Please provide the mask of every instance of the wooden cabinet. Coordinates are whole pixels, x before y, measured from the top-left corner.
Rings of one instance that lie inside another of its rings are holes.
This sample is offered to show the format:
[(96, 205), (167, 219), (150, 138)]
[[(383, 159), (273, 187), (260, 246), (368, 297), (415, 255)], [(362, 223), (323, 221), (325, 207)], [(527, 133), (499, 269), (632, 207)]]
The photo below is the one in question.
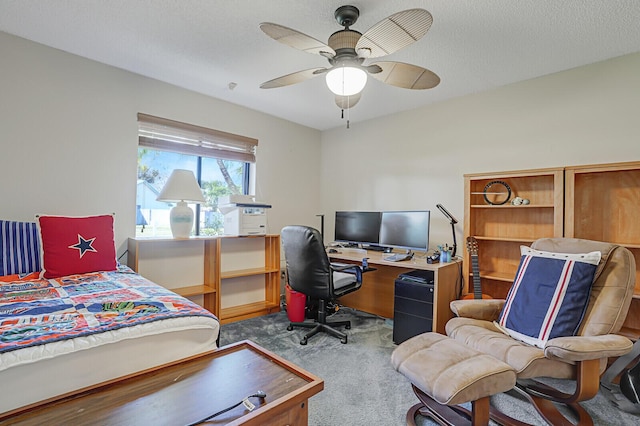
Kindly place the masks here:
[(622, 333), (637, 340), (640, 334), (640, 265), (640, 162), (592, 165), (569, 167), (565, 168), (566, 199), (565, 236), (617, 243), (629, 249), (634, 255), (636, 262), (636, 284), (634, 297)]
[[(553, 168), (482, 174), (465, 174), (465, 201), (464, 232), (465, 236), (474, 236), (478, 243), (478, 261), (482, 286), (482, 292), (496, 298), (504, 298), (509, 290), (519, 263), (521, 245), (530, 245), (534, 240), (544, 237), (561, 237), (563, 233), (563, 168)], [(487, 202), (484, 195), (487, 184), (497, 180), (506, 183), (511, 190), (511, 199), (517, 196), (529, 200), (527, 205), (513, 205), (509, 202), (501, 205), (492, 205)], [(463, 256), (466, 274), (466, 282), (471, 283), (472, 270), (469, 253), (466, 249)], [(467, 292), (474, 291), (468, 283)]]
[(145, 277), (181, 295), (192, 299), (216, 315), (222, 323), (226, 323), (279, 311), (280, 249), (280, 235), (244, 237), (194, 237), (187, 239), (159, 238), (130, 238), (128, 242), (128, 266)]

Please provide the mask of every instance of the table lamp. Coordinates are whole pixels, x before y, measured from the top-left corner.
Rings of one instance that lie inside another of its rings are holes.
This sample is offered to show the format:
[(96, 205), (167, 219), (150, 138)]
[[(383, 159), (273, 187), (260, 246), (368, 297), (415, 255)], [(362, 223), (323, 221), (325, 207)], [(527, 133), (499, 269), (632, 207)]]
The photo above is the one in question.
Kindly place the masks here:
[(158, 196), (156, 201), (173, 202), (177, 202), (170, 212), (170, 223), (172, 234), (174, 238), (189, 238), (194, 222), (194, 212), (186, 203), (201, 203), (205, 202), (202, 192), (192, 171), (181, 169), (174, 169), (162, 190)]

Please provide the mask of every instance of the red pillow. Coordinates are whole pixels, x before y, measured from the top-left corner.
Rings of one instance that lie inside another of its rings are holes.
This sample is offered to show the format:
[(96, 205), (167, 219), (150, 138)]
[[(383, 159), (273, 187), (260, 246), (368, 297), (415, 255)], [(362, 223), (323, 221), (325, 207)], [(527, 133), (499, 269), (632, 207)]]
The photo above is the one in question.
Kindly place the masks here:
[(116, 271), (117, 265), (114, 232), (114, 215), (105, 215), (81, 217), (48, 216), (39, 215), (36, 219), (42, 253), (41, 257), (42, 267), (40, 276), (46, 278), (54, 278), (69, 275), (100, 271)]

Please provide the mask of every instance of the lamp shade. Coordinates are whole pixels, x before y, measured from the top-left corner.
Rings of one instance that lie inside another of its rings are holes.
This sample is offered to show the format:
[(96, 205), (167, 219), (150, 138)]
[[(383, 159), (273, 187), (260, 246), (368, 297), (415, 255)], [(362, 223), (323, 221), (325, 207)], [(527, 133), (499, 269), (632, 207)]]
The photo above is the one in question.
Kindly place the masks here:
[(352, 96), (362, 91), (366, 84), (367, 80), (367, 73), (360, 68), (349, 66), (341, 66), (334, 68), (326, 74), (326, 82), (328, 87), (334, 94), (342, 96)]
[(156, 201), (175, 202), (179, 202), (181, 201), (193, 203), (204, 203), (205, 201), (202, 191), (197, 182), (194, 174), (191, 170), (175, 169), (170, 176), (162, 190), (158, 196)]

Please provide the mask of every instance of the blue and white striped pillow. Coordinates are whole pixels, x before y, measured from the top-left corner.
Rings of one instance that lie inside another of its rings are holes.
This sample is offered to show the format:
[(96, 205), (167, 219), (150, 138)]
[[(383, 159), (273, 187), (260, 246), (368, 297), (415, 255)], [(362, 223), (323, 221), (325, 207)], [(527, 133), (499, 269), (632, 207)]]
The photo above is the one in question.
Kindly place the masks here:
[(28, 273), (39, 271), (41, 267), (40, 262), (40, 252), (37, 228), (35, 222), (26, 222), (8, 221), (0, 220), (0, 276)]
[(572, 336), (577, 333), (589, 301), (594, 274), (601, 258), (601, 252), (596, 252), (576, 254), (556, 253), (535, 250), (521, 245), (521, 260), (513, 285), (509, 291), (505, 304), (496, 325), (505, 333), (518, 340), (543, 348), (548, 340), (557, 337)]

